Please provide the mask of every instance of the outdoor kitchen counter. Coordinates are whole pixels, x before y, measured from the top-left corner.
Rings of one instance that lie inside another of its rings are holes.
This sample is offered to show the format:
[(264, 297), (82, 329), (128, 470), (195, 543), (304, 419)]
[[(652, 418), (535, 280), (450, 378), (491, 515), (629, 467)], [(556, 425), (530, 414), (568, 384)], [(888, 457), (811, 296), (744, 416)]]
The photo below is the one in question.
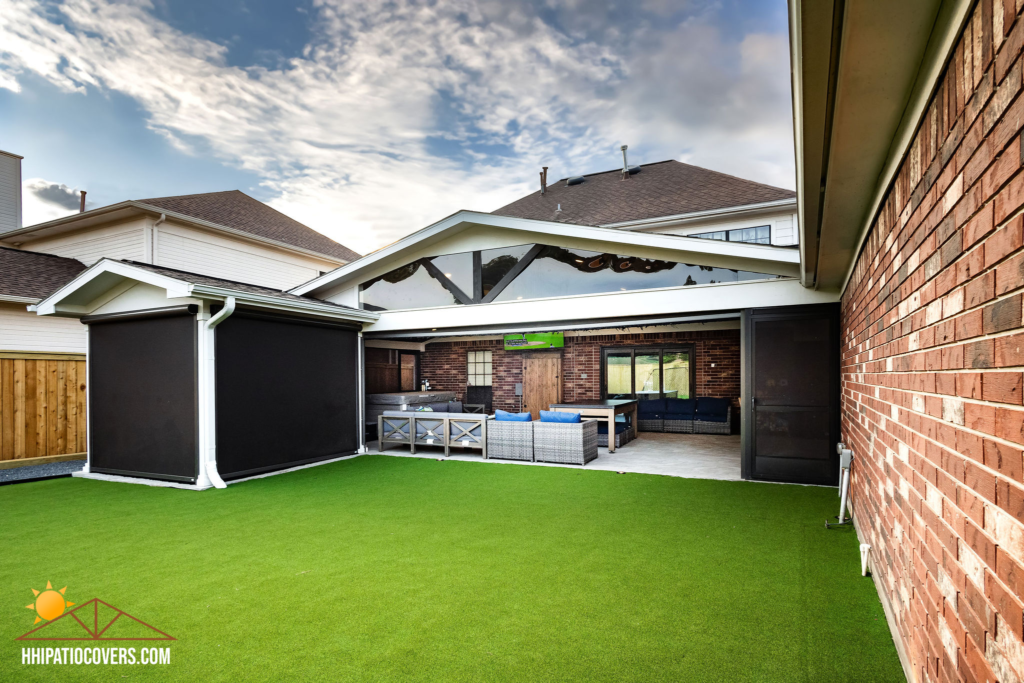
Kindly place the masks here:
[(565, 412), (578, 412), (584, 417), (592, 417), (605, 421), (608, 428), (609, 439), (608, 444), (609, 453), (613, 453), (615, 449), (615, 416), (619, 414), (626, 415), (630, 426), (630, 438), (636, 438), (637, 420), (637, 399), (607, 399), (605, 400), (591, 400), (566, 403), (550, 404), (550, 410)]

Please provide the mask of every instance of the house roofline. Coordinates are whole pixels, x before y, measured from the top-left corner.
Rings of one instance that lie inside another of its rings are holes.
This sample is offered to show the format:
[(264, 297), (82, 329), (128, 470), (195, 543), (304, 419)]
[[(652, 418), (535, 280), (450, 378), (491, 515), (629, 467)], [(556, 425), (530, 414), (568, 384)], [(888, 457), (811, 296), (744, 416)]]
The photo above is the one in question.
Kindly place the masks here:
[(693, 253), (774, 262), (799, 267), (799, 254), (794, 250), (769, 246), (698, 239), (653, 233), (624, 231), (620, 229), (535, 220), (462, 210), (442, 220), (413, 233), (379, 250), (289, 290), (293, 294), (304, 295), (327, 286), (346, 282), (362, 271), (395, 256), (415, 244), (468, 224), (474, 224), (520, 231), (619, 243), (626, 245)]
[(798, 205), (796, 197), (779, 200), (728, 207), (717, 209), (644, 219), (605, 224), (601, 224), (597, 227), (618, 229), (633, 228), (657, 228), (700, 221), (704, 219), (713, 219), (761, 213), (775, 209), (791, 208), (795, 211)]
[(7, 242), (11, 238), (38, 232), (53, 230), (50, 234), (39, 237), (47, 237), (60, 234), (78, 228), (75, 224), (84, 220), (97, 219), (107, 214), (128, 211), (157, 216), (163, 215), (177, 222), (234, 236), (342, 265), (350, 262), (318, 251), (308, 249), (209, 221), (134, 200), (122, 202), (78, 213), (0, 234), (0, 242)]
[(179, 298), (191, 297), (208, 300), (224, 300), (229, 296), (234, 297), (239, 304), (281, 311), (303, 313), (358, 322), (373, 322), (381, 316), (375, 312), (349, 308), (312, 300), (308, 302), (291, 300), (270, 295), (229, 288), (190, 282), (187, 278), (188, 273), (181, 273), (182, 277), (175, 277), (110, 258), (103, 258), (35, 306), (38, 315), (55, 315), (59, 313), (88, 314), (84, 311), (58, 310), (59, 302), (105, 273), (109, 273), (130, 280), (150, 284), (168, 290), (168, 297)]

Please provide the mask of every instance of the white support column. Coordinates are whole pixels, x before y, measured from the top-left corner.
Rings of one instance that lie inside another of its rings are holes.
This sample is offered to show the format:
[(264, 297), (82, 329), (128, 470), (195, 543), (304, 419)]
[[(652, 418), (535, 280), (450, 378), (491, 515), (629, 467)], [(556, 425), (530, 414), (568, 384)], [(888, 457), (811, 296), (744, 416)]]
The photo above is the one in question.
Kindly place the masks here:
[(216, 467), (215, 363), (215, 326), (234, 312), (234, 297), (228, 297), (222, 310), (215, 316), (210, 316), (210, 301), (204, 301), (197, 320), (199, 366), (198, 371), (199, 435), (200, 446), (198, 488), (226, 488), (226, 484), (222, 480)]
[(358, 331), (357, 354), (357, 373), (358, 409), (357, 411), (359, 442), (358, 454), (364, 454), (368, 452), (365, 440), (365, 358), (363, 333)]
[(215, 433), (214, 428), (211, 383), (213, 364), (213, 354), (210, 348), (214, 332), (206, 327), (210, 316), (210, 301), (203, 301), (197, 319), (197, 341), (198, 365), (197, 370), (199, 441), (199, 469), (196, 485), (201, 488), (209, 488), (213, 486), (207, 470), (208, 451), (211, 444), (215, 444)]

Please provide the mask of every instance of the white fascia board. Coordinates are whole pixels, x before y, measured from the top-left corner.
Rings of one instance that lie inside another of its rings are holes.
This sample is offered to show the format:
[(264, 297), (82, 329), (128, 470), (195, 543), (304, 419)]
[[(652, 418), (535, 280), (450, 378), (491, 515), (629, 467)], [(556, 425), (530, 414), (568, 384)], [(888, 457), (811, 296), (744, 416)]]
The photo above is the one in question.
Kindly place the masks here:
[(424, 330), (426, 334), (447, 328), (466, 328), (593, 319), (605, 319), (734, 310), (750, 308), (838, 302), (838, 293), (819, 292), (802, 287), (797, 279), (782, 279), (666, 288), (651, 290), (620, 292), (460, 306), (382, 312), (378, 321), (364, 328), (365, 333), (418, 330)]
[(35, 304), (41, 300), (37, 297), (25, 297), (9, 295), (0, 295), (0, 302)]
[(416, 342), (392, 340), (386, 340), (368, 339), (363, 342), (367, 348), (379, 348), (397, 350), (414, 351), (425, 352), (427, 342)]
[[(696, 255), (736, 258), (779, 264), (787, 274), (797, 275), (799, 267), (799, 254), (794, 250), (769, 246), (698, 239), (652, 233), (624, 231), (618, 229), (523, 219), (469, 211), (461, 211), (358, 260), (290, 290), (292, 294), (305, 295), (327, 286), (337, 287), (383, 262), (399, 267), (400, 254), (427, 240), (437, 241), (444, 233), (462, 231), (476, 224), (543, 235), (544, 234), (605, 244), (612, 247), (641, 248), (664, 250), (678, 254), (675, 260), (686, 262)], [(758, 272), (756, 263), (750, 263), (751, 270)]]
[(656, 229), (686, 224), (704, 222), (709, 220), (716, 221), (723, 218), (739, 217), (777, 211), (788, 210), (796, 211), (797, 207), (796, 197), (768, 202), (730, 207), (719, 209), (646, 219), (599, 225), (603, 228), (609, 228), (635, 230)]
[[(187, 282), (162, 275), (113, 260), (104, 258), (83, 272), (64, 286), (39, 303), (36, 308), (37, 315), (52, 315), (63, 313), (73, 315), (84, 315), (90, 312), (88, 304), (98, 298), (98, 294), (92, 296), (86, 304), (70, 304), (66, 303), (74, 294), (89, 290), (89, 285), (94, 284), (99, 285), (103, 291), (109, 290), (124, 280), (131, 280), (148, 284), (165, 289), (169, 298), (181, 298), (189, 296), (189, 286)], [(100, 277), (107, 281), (101, 284)]]
[(281, 311), (311, 314), (319, 316), (362, 322), (374, 322), (380, 317), (378, 312), (353, 309), (343, 309), (331, 304), (312, 301), (308, 303), (292, 301), (272, 296), (206, 285), (194, 284), (189, 286), (189, 294), (197, 298), (220, 301), (232, 296), (240, 304)]

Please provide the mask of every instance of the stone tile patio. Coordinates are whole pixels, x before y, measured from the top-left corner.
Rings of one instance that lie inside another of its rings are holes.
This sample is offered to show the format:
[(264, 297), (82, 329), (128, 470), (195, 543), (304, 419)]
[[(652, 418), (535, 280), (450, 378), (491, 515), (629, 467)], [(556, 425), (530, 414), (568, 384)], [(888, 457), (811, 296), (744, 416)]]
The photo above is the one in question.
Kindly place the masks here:
[[(740, 480), (740, 435), (728, 435), (676, 434), (641, 432), (639, 438), (609, 454), (606, 448), (599, 448), (599, 457), (585, 466), (589, 469), (720, 480)], [(477, 461), (499, 464), (579, 468), (579, 466), (502, 460), (482, 460), (477, 451), (466, 451), (464, 455), (459, 449), (453, 449), (449, 458), (454, 460)], [(383, 454), (393, 456), (431, 458), (443, 457), (443, 449), (418, 446), (416, 455), (410, 455), (408, 448), (391, 445)], [(379, 453), (376, 442), (371, 440), (368, 445), (369, 453)]]

